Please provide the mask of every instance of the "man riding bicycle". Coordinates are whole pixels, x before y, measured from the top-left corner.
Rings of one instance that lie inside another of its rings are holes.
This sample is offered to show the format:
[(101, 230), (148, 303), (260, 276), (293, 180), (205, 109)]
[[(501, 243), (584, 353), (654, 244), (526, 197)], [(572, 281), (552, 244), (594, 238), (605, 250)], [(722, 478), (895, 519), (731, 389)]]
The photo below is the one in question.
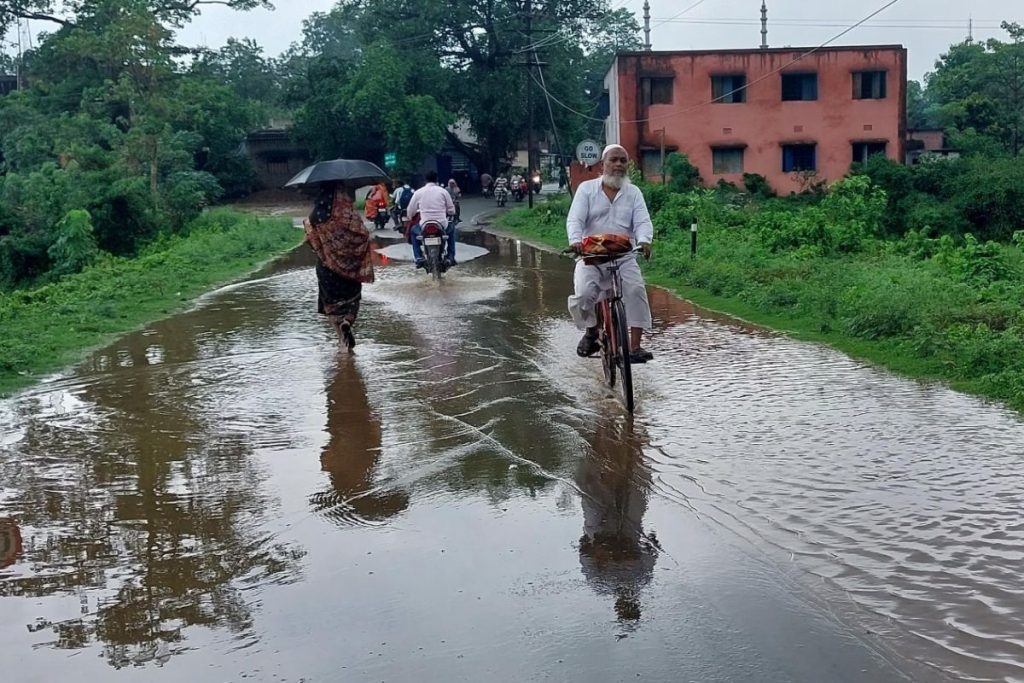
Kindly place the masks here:
[[(570, 248), (579, 255), (585, 253), (584, 241), (587, 237), (612, 234), (626, 236), (641, 249), (645, 258), (650, 258), (653, 226), (645, 200), (639, 188), (631, 184), (627, 176), (628, 153), (621, 145), (611, 144), (602, 153), (603, 167), (602, 177), (582, 182), (573, 199), (567, 218), (567, 232)], [(590, 266), (578, 260), (574, 275), (575, 295), (568, 298), (569, 311), (578, 328), (586, 330), (577, 347), (578, 356), (587, 357), (600, 351), (595, 307), (609, 287), (609, 275), (599, 266)], [(630, 363), (644, 363), (653, 358), (653, 354), (641, 347), (642, 331), (652, 329), (652, 318), (644, 281), (638, 264), (633, 257), (621, 258), (619, 272), (622, 283), (622, 298), (630, 331)]]

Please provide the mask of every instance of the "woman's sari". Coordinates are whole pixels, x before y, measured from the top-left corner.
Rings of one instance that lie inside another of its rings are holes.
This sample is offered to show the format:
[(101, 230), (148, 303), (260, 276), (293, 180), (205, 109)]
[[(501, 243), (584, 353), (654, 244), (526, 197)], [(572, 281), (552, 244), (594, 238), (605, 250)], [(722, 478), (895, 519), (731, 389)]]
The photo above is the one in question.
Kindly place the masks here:
[(318, 258), (316, 270), (319, 286), (318, 312), (330, 316), (336, 316), (354, 320), (359, 311), (362, 283), (374, 282), (371, 251), (370, 235), (354, 205), (352, 198), (342, 190), (323, 190), (318, 196), (312, 212), (304, 224), (307, 239)]

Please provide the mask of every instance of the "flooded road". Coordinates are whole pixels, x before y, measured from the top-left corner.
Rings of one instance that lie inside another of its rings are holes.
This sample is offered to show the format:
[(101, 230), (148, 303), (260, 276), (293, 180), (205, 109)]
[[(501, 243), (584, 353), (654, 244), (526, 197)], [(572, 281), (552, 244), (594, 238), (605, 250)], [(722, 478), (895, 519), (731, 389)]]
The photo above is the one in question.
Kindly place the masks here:
[(638, 411), (632, 419), (602, 386), (598, 362), (575, 358), (576, 333), (564, 313), (572, 263), (515, 242), (477, 234), (490, 255), (458, 266), (439, 289), (405, 264), (380, 264), (377, 283), (366, 290), (355, 356), (344, 355), (315, 309), (315, 280), (305, 248), (257, 279), (208, 295), (193, 312), (154, 324), (93, 355), (73, 373), (0, 404), (0, 663), (4, 681), (616, 681), (1024, 681), (1024, 596), (1017, 586), (1024, 561), (1024, 421), (1011, 413), (944, 389), (902, 380), (831, 351), (713, 317), (657, 290), (651, 296), (657, 329), (650, 343), (657, 361), (636, 370)]

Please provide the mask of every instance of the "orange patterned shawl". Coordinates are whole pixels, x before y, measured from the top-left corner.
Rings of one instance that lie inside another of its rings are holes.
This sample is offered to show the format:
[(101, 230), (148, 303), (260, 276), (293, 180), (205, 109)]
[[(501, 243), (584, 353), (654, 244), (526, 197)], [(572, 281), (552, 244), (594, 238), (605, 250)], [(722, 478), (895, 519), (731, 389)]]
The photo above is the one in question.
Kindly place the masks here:
[(326, 214), (326, 201), (331, 201), (330, 212), (326, 221), (313, 223), (309, 218), (303, 222), (308, 242), (324, 265), (339, 276), (363, 283), (372, 283), (374, 279), (369, 232), (355, 208), (353, 200), (342, 190), (335, 190), (332, 198), (330, 192), (324, 192), (317, 200), (317, 206), (310, 218)]

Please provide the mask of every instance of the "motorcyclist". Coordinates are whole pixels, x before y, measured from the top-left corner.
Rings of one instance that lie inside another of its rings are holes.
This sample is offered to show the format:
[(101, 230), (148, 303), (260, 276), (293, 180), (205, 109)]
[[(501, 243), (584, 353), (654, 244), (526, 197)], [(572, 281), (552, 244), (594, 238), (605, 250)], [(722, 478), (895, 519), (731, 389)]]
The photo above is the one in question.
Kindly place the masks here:
[(500, 174), (495, 182), (494, 191), (495, 198), (500, 202), (504, 202), (507, 198), (508, 192), (508, 181), (506, 177)]
[(422, 232), (422, 223), (429, 221), (437, 222), (444, 227), (448, 243), (448, 265), (456, 265), (455, 256), (455, 224), (448, 219), (455, 214), (455, 205), (449, 192), (437, 184), (438, 178), (437, 172), (432, 170), (425, 174), (426, 184), (413, 193), (407, 211), (410, 218), (418, 215), (418, 219), (410, 229), (410, 237), (417, 268), (425, 267), (426, 263), (420, 244), (420, 236)]
[(414, 192), (409, 183), (406, 181), (397, 188), (391, 197), (396, 210), (395, 226), (397, 230), (401, 228), (400, 221), (407, 216), (406, 212)]
[(386, 217), (389, 204), (389, 193), (385, 182), (380, 182), (371, 189), (366, 199), (364, 210), (365, 217), (370, 221), (376, 224), (377, 220), (378, 211), (384, 211)]

